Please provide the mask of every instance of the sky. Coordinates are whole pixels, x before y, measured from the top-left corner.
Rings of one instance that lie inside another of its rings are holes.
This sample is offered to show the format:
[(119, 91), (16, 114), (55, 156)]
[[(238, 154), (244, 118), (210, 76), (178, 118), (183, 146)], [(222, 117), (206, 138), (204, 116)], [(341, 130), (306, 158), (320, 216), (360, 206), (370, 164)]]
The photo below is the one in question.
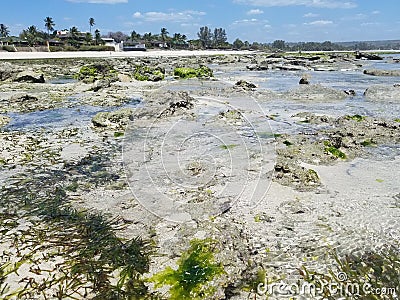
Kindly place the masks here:
[(320, 42), (358, 41), (400, 39), (400, 25), (399, 0), (236, 0), (134, 0), (4, 0), (1, 5), (0, 22), (8, 27), (11, 35), (17, 35), (24, 29), (32, 25), (45, 31), (43, 18), (52, 17), (56, 25), (56, 30), (68, 29), (75, 25), (81, 31), (89, 31), (89, 18), (93, 17), (96, 21), (93, 29), (99, 29), (103, 35), (113, 31), (121, 31), (129, 35), (133, 30), (142, 34), (148, 32), (157, 35), (164, 26), (170, 34), (179, 33), (187, 35), (189, 39), (197, 38), (197, 33), (202, 26), (225, 29), (230, 43), (239, 37), (242, 41), (269, 43), (279, 39), (287, 42), (312, 41)]

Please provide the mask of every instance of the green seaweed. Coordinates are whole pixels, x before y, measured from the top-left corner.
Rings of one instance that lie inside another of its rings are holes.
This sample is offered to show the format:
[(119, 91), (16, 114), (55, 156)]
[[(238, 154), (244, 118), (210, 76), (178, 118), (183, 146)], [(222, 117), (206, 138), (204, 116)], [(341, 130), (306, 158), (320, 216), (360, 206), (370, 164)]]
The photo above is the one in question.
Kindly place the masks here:
[(174, 69), (174, 76), (176, 76), (183, 79), (194, 78), (206, 78), (213, 77), (213, 72), (209, 67), (205, 66), (201, 66), (197, 69), (193, 68), (183, 67)]
[[(308, 269), (304, 266), (300, 269), (300, 273), (304, 280), (309, 283), (314, 285), (321, 293), (325, 299), (337, 299), (337, 288), (345, 288), (350, 286), (357, 289), (347, 289), (346, 299), (368, 299), (373, 300), (382, 299), (393, 300), (398, 298), (400, 283), (399, 271), (400, 267), (400, 255), (398, 247), (392, 246), (385, 249), (380, 252), (374, 252), (370, 251), (355, 255), (355, 254), (346, 255), (341, 257), (336, 251), (332, 250), (329, 253), (336, 263), (335, 268), (329, 268), (327, 274), (322, 274), (318, 272)], [(370, 292), (372, 291), (383, 291), (378, 295)], [(363, 288), (368, 284), (369, 288)], [(335, 289), (330, 288), (335, 285)]]
[(325, 152), (329, 153), (336, 157), (336, 158), (345, 159), (347, 158), (346, 154), (344, 153), (339, 149), (331, 145), (329, 141), (325, 141), (324, 144), (326, 146), (325, 148)]
[(114, 132), (114, 137), (117, 138), (124, 136), (124, 132)]
[(353, 120), (359, 122), (360, 122), (364, 120), (365, 120), (365, 118), (367, 117), (363, 116), (357, 114), (355, 115), (351, 115), (353, 116), (348, 115), (344, 117), (348, 120)]
[[(6, 217), (8, 225), (22, 218), (32, 221), (32, 226), (27, 229), (19, 230), (12, 242), (18, 252), (23, 250), (25, 254), (18, 258), (12, 269), (0, 264), (0, 299), (11, 299), (16, 292), (18, 299), (34, 299), (40, 294), (46, 299), (52, 293), (51, 299), (87, 299), (86, 292), (96, 295), (90, 299), (144, 299), (150, 296), (144, 281), (141, 276), (149, 270), (150, 258), (153, 254), (154, 248), (153, 242), (136, 237), (128, 240), (118, 237), (117, 231), (123, 229), (120, 218), (111, 219), (104, 215), (96, 212), (75, 209), (68, 204), (68, 195), (63, 187), (54, 183), (65, 179), (65, 175), (58, 171), (34, 180), (22, 178), (16, 187), (0, 188), (0, 204), (4, 211), (2, 215)], [(30, 272), (45, 275), (44, 280), (37, 283), (33, 277), (26, 286), (15, 291), (9, 291), (4, 282), (9, 274), (18, 272), (19, 267), (25, 264), (29, 265)], [(41, 262), (61, 258), (57, 271), (40, 269)], [(72, 190), (76, 189), (74, 180), (68, 187)], [(4, 258), (11, 254), (3, 253)], [(118, 282), (111, 283), (116, 277)], [(40, 259), (36, 256), (42, 252)], [(31, 241), (28, 245), (27, 240)]]
[(139, 66), (137, 66), (135, 70), (133, 75), (134, 79), (138, 80), (139, 81), (159, 81), (164, 80), (165, 76), (165, 70), (159, 67)]
[(169, 291), (170, 295), (169, 299), (173, 300), (196, 299), (202, 299), (210, 295), (214, 292), (214, 288), (210, 286), (210, 281), (214, 279), (215, 277), (224, 273), (224, 270), (222, 265), (215, 262), (213, 251), (215, 251), (215, 241), (210, 239), (201, 240), (195, 239), (190, 242), (191, 246), (187, 251), (183, 253), (178, 261), (178, 266), (177, 270), (168, 267), (163, 271), (150, 278), (148, 281), (155, 282), (157, 288), (166, 285), (170, 285), (171, 287)]
[(225, 145), (221, 145), (220, 148), (224, 150), (227, 150), (232, 149), (240, 145), (236, 144), (223, 144)]
[(368, 139), (360, 143), (361, 145), (365, 147), (369, 147), (375, 145), (375, 143), (371, 140), (373, 139)]
[(79, 80), (83, 80), (84, 82), (91, 83), (95, 81), (95, 80), (108, 78), (109, 79), (115, 79), (118, 73), (112, 66), (101, 64), (91, 64), (93, 65), (88, 65), (82, 66), (77, 74), (73, 77)]

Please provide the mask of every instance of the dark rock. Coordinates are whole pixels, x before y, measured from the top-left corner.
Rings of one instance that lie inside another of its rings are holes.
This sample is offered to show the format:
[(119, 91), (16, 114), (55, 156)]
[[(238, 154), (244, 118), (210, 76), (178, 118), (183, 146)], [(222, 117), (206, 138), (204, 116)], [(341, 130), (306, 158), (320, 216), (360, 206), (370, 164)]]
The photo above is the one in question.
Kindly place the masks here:
[(251, 90), (257, 88), (257, 86), (255, 84), (248, 82), (244, 80), (238, 80), (240, 81), (236, 82), (235, 87), (241, 88), (245, 90)]
[(346, 90), (343, 92), (350, 96), (356, 96), (356, 92), (353, 90)]
[(299, 84), (309, 84), (310, 83), (308, 79), (306, 78), (301, 78), (299, 82)]
[(383, 58), (381, 56), (373, 54), (366, 53), (362, 53), (358, 51), (355, 54), (356, 59), (360, 59), (373, 60), (383, 60)]
[(262, 71), (267, 70), (269, 69), (268, 65), (264, 64), (250, 64), (252, 65), (247, 65), (246, 68), (251, 71)]
[(15, 76), (14, 81), (16, 82), (20, 82), (39, 83), (44, 83), (45, 81), (43, 74), (38, 74), (34, 72), (30, 71), (23, 71)]
[(182, 110), (187, 110), (193, 108), (194, 104), (193, 103), (194, 99), (185, 92), (181, 92), (177, 94), (178, 98), (179, 99), (174, 99), (169, 103), (169, 107), (166, 111), (167, 115), (174, 115), (177, 111)]
[(38, 101), (38, 99), (37, 97), (26, 94), (20, 95), (22, 94), (17, 94), (12, 96), (9, 101), (12, 103), (24, 102), (29, 101)]

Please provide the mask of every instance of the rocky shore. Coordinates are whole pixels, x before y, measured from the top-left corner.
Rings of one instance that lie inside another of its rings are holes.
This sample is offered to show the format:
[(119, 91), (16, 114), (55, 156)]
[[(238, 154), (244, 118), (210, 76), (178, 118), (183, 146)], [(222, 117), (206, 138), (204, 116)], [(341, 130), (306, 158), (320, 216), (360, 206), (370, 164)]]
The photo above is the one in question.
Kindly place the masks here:
[[(0, 299), (182, 299), (184, 289), (192, 299), (258, 299), (257, 287), (260, 283), (312, 281), (306, 273), (324, 274), (334, 282), (333, 274), (346, 271), (337, 261), (365, 259), (364, 264), (375, 263), (374, 255), (397, 257), (400, 239), (398, 171), (400, 167), (400, 83), (396, 69), (386, 67), (390, 59), (374, 64), (365, 56), (357, 58), (354, 54), (300, 53), (292, 54), (233, 52), (229, 54), (171, 56), (165, 55), (153, 56), (0, 61), (0, 231)], [(385, 276), (373, 273), (375, 281), (386, 284), (394, 263), (384, 267)], [(286, 299), (288, 295), (270, 294), (268, 299)], [(350, 75), (360, 81), (345, 82)], [(283, 81), (273, 85), (276, 77)]]

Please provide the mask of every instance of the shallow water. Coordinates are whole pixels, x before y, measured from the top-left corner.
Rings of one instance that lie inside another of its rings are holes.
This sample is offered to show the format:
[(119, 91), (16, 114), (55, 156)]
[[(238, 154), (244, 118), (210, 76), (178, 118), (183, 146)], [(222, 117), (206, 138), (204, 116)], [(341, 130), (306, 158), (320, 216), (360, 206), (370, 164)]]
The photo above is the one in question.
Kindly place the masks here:
[(78, 80), (74, 78), (70, 77), (57, 77), (59, 78), (54, 78), (47, 81), (47, 83), (52, 84), (60, 84), (77, 83), (78, 81)]
[[(87, 124), (92, 119), (94, 115), (100, 112), (112, 111), (116, 107), (103, 107), (84, 105), (79, 106), (75, 106), (71, 108), (61, 108), (38, 111), (27, 113), (9, 113), (8, 116), (11, 117), (11, 121), (7, 126), (3, 127), (8, 130), (32, 130), (40, 128), (51, 129), (60, 128), (68, 126), (82, 126)], [(134, 98), (129, 102), (117, 108), (137, 108), (141, 103), (141, 99), (137, 98)], [(77, 100), (71, 99), (71, 103), (76, 103)]]

